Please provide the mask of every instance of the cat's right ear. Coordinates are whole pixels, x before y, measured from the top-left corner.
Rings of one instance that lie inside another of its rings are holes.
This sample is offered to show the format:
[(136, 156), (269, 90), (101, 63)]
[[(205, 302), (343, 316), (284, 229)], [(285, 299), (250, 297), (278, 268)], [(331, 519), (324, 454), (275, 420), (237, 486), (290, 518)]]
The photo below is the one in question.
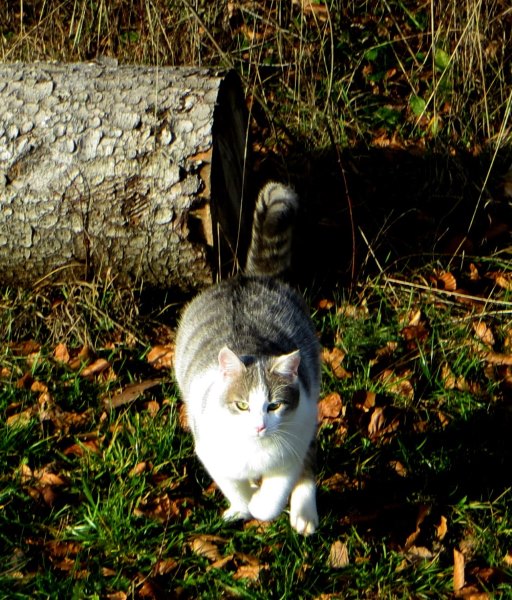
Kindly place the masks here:
[(224, 346), (220, 351), (218, 356), (219, 368), (224, 378), (227, 379), (242, 375), (246, 371), (246, 367), (239, 357), (228, 347)]

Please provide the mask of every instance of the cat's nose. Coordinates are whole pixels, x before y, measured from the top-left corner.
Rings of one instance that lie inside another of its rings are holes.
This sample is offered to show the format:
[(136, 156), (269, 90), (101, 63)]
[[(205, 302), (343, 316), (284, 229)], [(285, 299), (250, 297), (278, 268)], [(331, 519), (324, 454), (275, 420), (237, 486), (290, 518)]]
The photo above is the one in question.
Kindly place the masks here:
[(260, 424), (255, 427), (257, 435), (261, 435), (265, 432), (266, 428), (264, 424)]

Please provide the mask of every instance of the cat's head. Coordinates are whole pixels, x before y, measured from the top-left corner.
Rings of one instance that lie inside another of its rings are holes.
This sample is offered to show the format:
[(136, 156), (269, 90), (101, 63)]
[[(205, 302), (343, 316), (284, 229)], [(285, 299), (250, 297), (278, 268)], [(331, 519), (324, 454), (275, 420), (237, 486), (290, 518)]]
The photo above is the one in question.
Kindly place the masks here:
[(299, 350), (279, 356), (259, 358), (239, 356), (226, 346), (221, 349), (218, 356), (219, 377), (221, 378), (225, 392), (223, 396), (224, 405), (230, 416), (235, 419), (234, 426), (238, 428), (240, 433), (257, 438), (264, 438), (279, 430), (290, 418), (296, 409), (299, 401), (298, 369), (300, 362)]

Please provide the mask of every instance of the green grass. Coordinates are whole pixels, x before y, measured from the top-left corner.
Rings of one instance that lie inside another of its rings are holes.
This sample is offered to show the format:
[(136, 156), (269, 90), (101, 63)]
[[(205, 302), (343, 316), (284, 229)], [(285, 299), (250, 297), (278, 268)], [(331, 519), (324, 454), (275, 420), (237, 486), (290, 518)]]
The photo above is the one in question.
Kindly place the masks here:
[[(4, 345), (2, 363), (0, 454), (0, 598), (107, 598), (111, 597), (254, 598), (450, 598), (452, 593), (454, 547), (465, 553), (467, 584), (505, 597), (512, 592), (509, 554), (512, 548), (512, 528), (509, 431), (510, 425), (508, 369), (486, 365), (473, 324), (484, 319), (495, 336), (491, 352), (505, 352), (512, 324), (509, 312), (498, 303), (509, 301), (507, 291), (494, 291), (485, 302), (485, 313), (439, 291), (390, 284), (381, 279), (366, 282), (352, 299), (338, 295), (330, 308), (319, 308), (314, 316), (325, 348), (339, 347), (348, 353), (342, 364), (353, 376), (337, 379), (325, 365), (323, 394), (339, 393), (343, 407), (339, 417), (324, 419), (320, 427), (318, 465), (320, 528), (309, 540), (291, 531), (286, 514), (262, 529), (255, 524), (226, 525), (220, 518), (224, 502), (194, 456), (190, 434), (180, 426), (178, 397), (170, 374), (151, 371), (144, 358), (156, 332), (166, 325), (153, 315), (130, 310), (131, 320), (99, 319), (99, 313), (117, 314), (119, 294), (105, 298), (98, 283), (99, 312), (87, 299), (94, 284), (72, 294), (60, 290), (71, 306), (54, 303), (49, 315), (36, 307), (52, 306), (46, 294), (55, 295), (55, 288), (40, 291), (36, 298), (10, 291), (3, 297), (3, 329), (10, 332), (10, 345)], [(91, 379), (52, 358), (58, 340), (96, 339), (95, 356), (106, 356), (115, 368), (109, 376), (96, 375)], [(164, 374), (163, 382), (129, 404), (108, 411), (101, 399), (127, 384)], [(68, 321), (69, 336), (49, 318), (52, 312), (81, 314), (81, 336)], [(333, 543), (339, 540), (348, 548), (348, 564), (341, 568), (332, 567), (329, 557)], [(53, 402), (43, 406), (42, 393), (19, 383), (27, 369), (35, 380), (46, 384)], [(33, 331), (42, 344), (35, 354), (23, 355), (15, 343)], [(206, 556), (193, 545), (196, 538), (209, 540), (215, 556)], [(428, 267), (406, 279), (412, 285), (429, 274)], [(30, 417), (13, 423), (12, 416), (32, 408)], [(448, 528), (443, 537), (436, 531), (444, 517)], [(141, 341), (130, 345), (121, 343), (127, 335)], [(88, 415), (73, 422), (71, 415)], [(449, 364), (452, 379), (442, 365)], [(373, 420), (379, 409), (382, 420)]]

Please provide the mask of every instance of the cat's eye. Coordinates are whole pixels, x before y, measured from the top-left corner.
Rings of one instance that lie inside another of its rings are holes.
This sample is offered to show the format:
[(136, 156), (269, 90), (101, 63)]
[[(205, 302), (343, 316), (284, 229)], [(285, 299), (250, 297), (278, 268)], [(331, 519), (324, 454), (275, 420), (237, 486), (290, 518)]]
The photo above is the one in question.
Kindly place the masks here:
[(237, 408), (241, 411), (247, 411), (249, 408), (249, 403), (246, 401), (237, 401), (235, 404)]
[(280, 402), (272, 402), (268, 405), (267, 409), (269, 412), (277, 410), (280, 407), (282, 403)]

